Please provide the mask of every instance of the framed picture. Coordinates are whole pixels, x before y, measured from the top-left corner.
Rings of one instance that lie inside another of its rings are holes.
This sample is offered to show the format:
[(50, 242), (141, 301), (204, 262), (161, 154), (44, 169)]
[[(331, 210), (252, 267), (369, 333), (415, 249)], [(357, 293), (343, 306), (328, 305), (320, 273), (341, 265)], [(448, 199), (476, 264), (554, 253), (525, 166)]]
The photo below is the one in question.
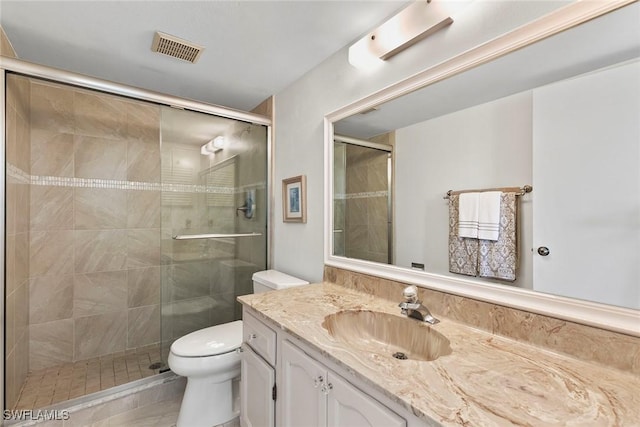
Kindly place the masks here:
[(306, 223), (306, 176), (304, 175), (294, 177), (283, 180), (283, 222), (295, 222)]

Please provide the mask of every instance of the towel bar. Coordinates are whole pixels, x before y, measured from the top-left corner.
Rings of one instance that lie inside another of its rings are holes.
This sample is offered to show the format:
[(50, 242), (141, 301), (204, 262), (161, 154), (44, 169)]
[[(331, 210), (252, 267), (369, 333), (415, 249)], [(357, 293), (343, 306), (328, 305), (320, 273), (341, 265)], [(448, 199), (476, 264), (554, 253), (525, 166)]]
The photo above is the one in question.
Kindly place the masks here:
[(450, 196), (453, 195), (470, 192), (482, 192), (493, 191), (512, 192), (516, 192), (516, 196), (521, 196), (527, 193), (532, 192), (533, 188), (531, 185), (525, 185), (522, 187), (510, 187), (490, 188), (482, 189), (460, 190), (449, 190), (443, 198), (444, 199), (449, 199)]

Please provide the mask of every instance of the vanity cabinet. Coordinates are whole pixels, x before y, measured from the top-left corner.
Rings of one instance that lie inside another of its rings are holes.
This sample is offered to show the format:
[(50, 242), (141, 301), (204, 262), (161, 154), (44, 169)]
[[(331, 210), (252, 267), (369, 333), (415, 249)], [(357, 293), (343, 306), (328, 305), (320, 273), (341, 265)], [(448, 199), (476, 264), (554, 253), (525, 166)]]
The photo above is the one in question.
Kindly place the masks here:
[(275, 383), (275, 369), (271, 366), (261, 357), (248, 346), (243, 345), (243, 349), (241, 361), (240, 404), (241, 409), (240, 418), (240, 422), (243, 427), (273, 427), (275, 424), (275, 407), (272, 395)]
[(276, 353), (276, 333), (257, 319), (246, 312), (243, 318), (243, 342), (241, 356), (240, 407), (240, 422), (242, 427), (275, 427), (275, 407), (276, 373), (275, 369)]
[(280, 395), (282, 412), (280, 419), (282, 427), (297, 427), (301, 426), (318, 427), (352, 427), (356, 426), (385, 427), (406, 427), (406, 421), (392, 411), (350, 384), (340, 376), (309, 356), (286, 339), (282, 343), (281, 376), (281, 391)]
[(241, 369), (241, 409), (240, 422), (242, 427), (270, 427), (276, 425), (286, 427), (406, 427), (407, 421), (380, 402), (354, 386), (333, 370), (304, 351), (283, 331), (276, 332), (245, 310), (243, 317), (243, 339)]

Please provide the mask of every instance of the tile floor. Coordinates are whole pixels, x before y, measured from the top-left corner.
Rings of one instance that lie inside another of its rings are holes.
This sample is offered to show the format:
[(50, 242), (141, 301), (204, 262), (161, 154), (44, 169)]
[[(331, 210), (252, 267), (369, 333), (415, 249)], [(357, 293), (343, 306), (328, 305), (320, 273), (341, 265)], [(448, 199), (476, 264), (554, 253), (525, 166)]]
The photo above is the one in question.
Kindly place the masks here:
[[(102, 421), (100, 424), (91, 425), (91, 427), (101, 427), (105, 426), (122, 427), (175, 427), (182, 398), (182, 395), (172, 400), (145, 406), (119, 414)], [(239, 419), (237, 418), (217, 427), (240, 427)]]
[(103, 390), (153, 375), (158, 373), (159, 369), (149, 369), (150, 365), (160, 361), (160, 345), (154, 345), (77, 362), (69, 363), (31, 372), (28, 375), (17, 403), (14, 409), (19, 410), (36, 409)]

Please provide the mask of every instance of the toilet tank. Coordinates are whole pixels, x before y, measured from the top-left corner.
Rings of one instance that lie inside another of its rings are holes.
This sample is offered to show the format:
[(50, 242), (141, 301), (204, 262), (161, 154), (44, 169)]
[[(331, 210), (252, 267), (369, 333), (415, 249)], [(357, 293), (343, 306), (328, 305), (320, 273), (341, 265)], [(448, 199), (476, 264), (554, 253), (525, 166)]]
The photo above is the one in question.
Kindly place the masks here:
[(309, 282), (289, 275), (276, 270), (267, 270), (254, 273), (252, 277), (253, 281), (253, 287), (254, 293), (259, 293), (274, 290), (285, 289), (291, 287), (305, 285), (309, 284)]

